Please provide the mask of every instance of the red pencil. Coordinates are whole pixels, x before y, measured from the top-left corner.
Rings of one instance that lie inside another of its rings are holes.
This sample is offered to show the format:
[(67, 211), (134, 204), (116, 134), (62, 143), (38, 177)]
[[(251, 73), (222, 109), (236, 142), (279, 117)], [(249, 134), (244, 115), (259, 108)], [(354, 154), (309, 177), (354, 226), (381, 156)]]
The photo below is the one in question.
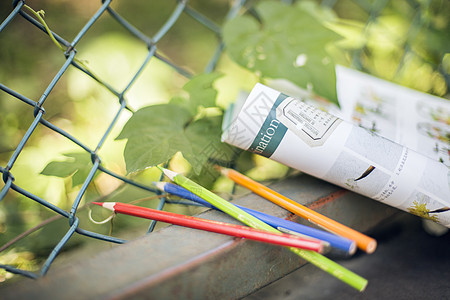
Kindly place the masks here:
[(102, 206), (114, 212), (164, 222), (176, 225), (197, 229), (239, 237), (274, 244), (293, 247), (315, 251), (321, 253), (323, 250), (323, 242), (316, 240), (304, 239), (294, 235), (274, 233), (266, 231), (238, 225), (215, 221), (158, 210), (117, 202), (106, 202), (102, 203), (96, 202), (92, 203)]

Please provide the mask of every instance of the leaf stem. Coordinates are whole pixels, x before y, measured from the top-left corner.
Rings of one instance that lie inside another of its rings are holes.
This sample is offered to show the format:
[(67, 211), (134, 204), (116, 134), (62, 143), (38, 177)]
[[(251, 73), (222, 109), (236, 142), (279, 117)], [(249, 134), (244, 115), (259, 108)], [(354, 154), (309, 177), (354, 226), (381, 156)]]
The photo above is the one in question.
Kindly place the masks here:
[[(68, 49), (64, 49), (64, 47), (57, 41), (52, 32), (47, 24), (44, 19), (45, 13), (45, 11), (43, 10), (36, 11), (28, 5), (24, 4), (24, 8), (26, 8), (31, 14), (35, 16), (38, 20), (44, 27), (47, 33), (53, 42), (61, 51), (65, 52)], [(73, 58), (73, 60), (83, 67), (88, 72), (94, 76), (94, 79), (100, 83), (102, 85), (108, 89), (109, 89), (107, 84), (97, 77), (88, 67), (85, 62), (85, 61), (75, 58)]]
[(48, 34), (54, 43), (59, 48), (64, 52), (65, 50), (61, 45), (56, 39), (44, 19), (45, 12), (44, 10), (40, 10), (37, 12), (29, 6), (25, 4), (24, 3), (24, 7), (36, 17), (39, 21), (45, 28)]

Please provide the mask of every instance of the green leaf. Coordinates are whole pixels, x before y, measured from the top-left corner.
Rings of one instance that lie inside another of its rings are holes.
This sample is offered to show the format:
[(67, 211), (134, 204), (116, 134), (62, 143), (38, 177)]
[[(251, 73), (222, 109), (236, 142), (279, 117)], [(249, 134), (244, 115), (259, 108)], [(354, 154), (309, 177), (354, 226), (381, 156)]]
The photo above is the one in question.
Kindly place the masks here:
[(64, 161), (52, 161), (42, 170), (40, 174), (48, 176), (54, 176), (64, 178), (72, 176), (72, 187), (83, 184), (86, 179), (92, 168), (92, 164), (90, 154), (85, 152), (76, 152), (72, 153), (67, 153), (63, 154), (64, 156), (70, 158)]
[(328, 29), (308, 13), (300, 4), (289, 6), (279, 2), (265, 1), (258, 4), (255, 9), (260, 19), (261, 23), (251, 16), (243, 15), (229, 21), (224, 25), (223, 36), (229, 55), (239, 64), (263, 76), (273, 78), (285, 78), (304, 88), (311, 88), (316, 93), (337, 103), (335, 65), (325, 49), (328, 44), (339, 39), (339, 35)]
[(128, 139), (124, 152), (127, 172), (131, 173), (137, 171), (166, 162), (174, 155), (180, 151), (184, 157), (191, 165), (194, 172), (198, 175), (210, 157), (220, 155), (221, 158), (226, 158), (231, 159), (230, 150), (220, 141), (222, 116), (218, 116), (199, 119), (191, 122), (191, 115), (185, 108), (177, 106), (173, 104), (163, 104), (143, 108), (135, 113), (124, 127), (117, 139)]
[(199, 107), (214, 107), (217, 93), (213, 86), (213, 82), (222, 75), (219, 74), (204, 74), (195, 77), (182, 88), (189, 93), (189, 99), (178, 96), (172, 98), (170, 103), (146, 107), (133, 114), (122, 130), (117, 139), (128, 139), (124, 151), (127, 173), (134, 172), (166, 162), (178, 152), (182, 153), (183, 157), (190, 163), (195, 174), (199, 175), (210, 157), (219, 155), (222, 160), (231, 159), (230, 147), (220, 142), (222, 116), (206, 117), (199, 113)]
[(182, 107), (172, 104), (162, 104), (143, 108), (133, 114), (116, 139), (128, 139), (124, 152), (127, 172), (129, 173), (141, 170), (165, 162), (180, 150), (185, 149), (189, 142), (184, 135), (184, 128), (186, 124), (192, 117), (189, 111)]
[(298, 2), (298, 6), (302, 8), (305, 11), (319, 20), (326, 21), (334, 21), (338, 18), (334, 10), (330, 7), (322, 5), (315, 1), (309, 0), (304, 0), (300, 2)]
[(214, 89), (213, 84), (216, 79), (222, 76), (221, 74), (217, 73), (209, 73), (205, 74), (201, 74), (194, 77), (182, 87), (189, 95), (189, 99), (184, 98), (179, 96), (173, 97), (170, 102), (172, 104), (176, 104), (185, 107), (192, 115), (196, 115), (200, 107), (215, 107), (216, 103), (217, 91)]
[(231, 160), (231, 153), (228, 147), (220, 141), (222, 117), (217, 116), (215, 117), (199, 119), (188, 126), (185, 131), (185, 134), (190, 143), (190, 147), (182, 152), (184, 157), (191, 165), (195, 173), (199, 175), (209, 158), (216, 157), (226, 160)]
[(198, 174), (191, 174), (190, 173), (189, 178), (195, 182), (197, 182), (207, 189), (212, 189), (218, 177), (220, 177), (221, 173), (215, 169), (213, 165), (211, 164), (206, 164), (203, 168), (201, 172)]
[[(446, 38), (442, 32), (437, 30), (433, 28), (425, 28), (415, 37), (414, 42), (414, 46), (417, 50), (417, 51), (427, 55), (429, 60), (433, 63), (439, 65), (443, 53), (448, 53), (450, 48), (450, 39)], [(450, 32), (450, 25), (447, 31)]]

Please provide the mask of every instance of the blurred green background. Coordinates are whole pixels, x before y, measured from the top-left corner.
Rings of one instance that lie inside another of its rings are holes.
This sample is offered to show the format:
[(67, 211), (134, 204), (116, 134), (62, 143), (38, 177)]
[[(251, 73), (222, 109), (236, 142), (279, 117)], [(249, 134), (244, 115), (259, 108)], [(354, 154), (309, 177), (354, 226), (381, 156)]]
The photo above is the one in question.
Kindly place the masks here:
[[(343, 37), (328, 49), (336, 63), (362, 70), (376, 76), (434, 95), (448, 97), (450, 62), (450, 1), (359, 1), (302, 1), (319, 20)], [(64, 55), (45, 34), (18, 15), (0, 34), (0, 82), (34, 101), (38, 100), (65, 60)], [(45, 119), (68, 132), (93, 149), (101, 138), (120, 106), (116, 97), (96, 82), (71, 66), (45, 101)], [(109, 14), (105, 12), (77, 45), (77, 58), (81, 60), (100, 78), (119, 91), (126, 86), (143, 62), (148, 51), (147, 46), (124, 30)], [(44, 126), (38, 126), (16, 162), (12, 171), (18, 186), (66, 210), (70, 208), (80, 188), (73, 176), (62, 178), (39, 174), (50, 161), (71, 161), (65, 154), (79, 152), (80, 148)], [(173, 27), (157, 44), (158, 52), (177, 65), (194, 74), (202, 73), (218, 46), (218, 36), (187, 15), (183, 13)], [(129, 106), (134, 110), (153, 104), (164, 103), (180, 92), (187, 79), (159, 60), (153, 58), (126, 95)], [(38, 270), (41, 263), (67, 230), (67, 220), (62, 218), (49, 224), (0, 253), (0, 262), (31, 270)], [(71, 41), (101, 5), (101, 1), (82, 0), (76, 1), (37, 0), (27, 2), (34, 10), (45, 10), (45, 20), (51, 29), (66, 40)], [(56, 214), (11, 190), (0, 204), (0, 247), (21, 233), (40, 224)], [(33, 120), (33, 108), (0, 91), (0, 166), (4, 167)], [(146, 35), (153, 36), (172, 13), (177, 1), (132, 1), (113, 1), (111, 7)], [(240, 66), (228, 57), (226, 49), (215, 68), (224, 75), (214, 83), (218, 93), (218, 105), (224, 109), (235, 100), (240, 90), (250, 90), (259, 79), (258, 75)], [(155, 196), (150, 193), (128, 186), (104, 174), (99, 174), (88, 188), (81, 205), (106, 196), (108, 201), (135, 200)], [(125, 140), (115, 140), (131, 113), (127, 110), (122, 115), (99, 153), (105, 168), (126, 176), (123, 154)], [(275, 180), (284, 177), (289, 171), (285, 166), (244, 152), (239, 158), (237, 165), (257, 180)], [(221, 27), (233, 1), (222, 0), (218, 1), (196, 0), (188, 4)], [(114, 220), (113, 235), (129, 239), (145, 233), (148, 222), (121, 215)], [(105, 234), (111, 233), (111, 223), (96, 225), (88, 220), (88, 209), (84, 208), (77, 213), (82, 228)], [(152, 169), (127, 176), (137, 181), (148, 183), (159, 179), (159, 172)], [(101, 248), (111, 247), (106, 243), (75, 235), (65, 250), (90, 242)], [(212, 189), (227, 194), (231, 192), (231, 183), (220, 177)], [(0, 1), (0, 20), (4, 20), (13, 9), (11, 1)], [(179, 172), (189, 170), (189, 166), (179, 157), (172, 161), (171, 167)], [(199, 212), (199, 208), (169, 205), (169, 209), (191, 214)], [(109, 215), (100, 209), (93, 209), (93, 217), (99, 220)], [(9, 273), (0, 270), (0, 282), (12, 277)], [(251, 15), (253, 5), (261, 1), (248, 1), (245, 7)], [(148, 206), (156, 207), (158, 200), (141, 202)], [(90, 159), (88, 155), (85, 162), (89, 166)]]

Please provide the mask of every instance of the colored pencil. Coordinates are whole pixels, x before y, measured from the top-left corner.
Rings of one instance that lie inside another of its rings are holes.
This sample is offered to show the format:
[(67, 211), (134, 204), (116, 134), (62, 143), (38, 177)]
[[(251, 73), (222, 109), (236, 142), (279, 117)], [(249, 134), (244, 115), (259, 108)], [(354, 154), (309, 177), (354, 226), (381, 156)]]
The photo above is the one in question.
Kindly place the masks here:
[(274, 233), (243, 226), (183, 215), (129, 204), (117, 202), (92, 202), (117, 213), (129, 215), (168, 223), (181, 226), (212, 232), (268, 243), (310, 250), (320, 252), (324, 249), (321, 242), (316, 240), (310, 240), (287, 234), (283, 234)]
[(221, 173), (229, 178), (238, 184), (243, 186), (257, 194), (297, 215), (301, 216), (311, 222), (329, 230), (330, 231), (339, 235), (355, 241), (358, 247), (368, 253), (373, 253), (377, 246), (376, 240), (342, 224), (316, 212), (286, 197), (267, 187), (232, 169), (220, 168)]
[[(329, 246), (337, 249), (347, 254), (353, 255), (356, 250), (356, 246), (355, 242), (346, 238), (321, 230), (280, 218), (235, 204), (239, 208), (284, 233), (297, 234), (304, 237), (317, 239), (325, 242), (329, 244)], [(178, 185), (168, 182), (158, 182), (154, 183), (157, 188), (167, 193), (186, 199), (190, 200), (203, 205), (207, 207), (217, 209), (217, 208), (193, 193)]]
[[(227, 201), (180, 174), (174, 172), (164, 168), (158, 167), (169, 178), (176, 183), (202, 198), (225, 213), (251, 227), (274, 232), (281, 232), (249, 214)], [(367, 280), (331, 260), (316, 252), (290, 247), (287, 248), (304, 259), (332, 275), (356, 289), (362, 291), (367, 287)]]

